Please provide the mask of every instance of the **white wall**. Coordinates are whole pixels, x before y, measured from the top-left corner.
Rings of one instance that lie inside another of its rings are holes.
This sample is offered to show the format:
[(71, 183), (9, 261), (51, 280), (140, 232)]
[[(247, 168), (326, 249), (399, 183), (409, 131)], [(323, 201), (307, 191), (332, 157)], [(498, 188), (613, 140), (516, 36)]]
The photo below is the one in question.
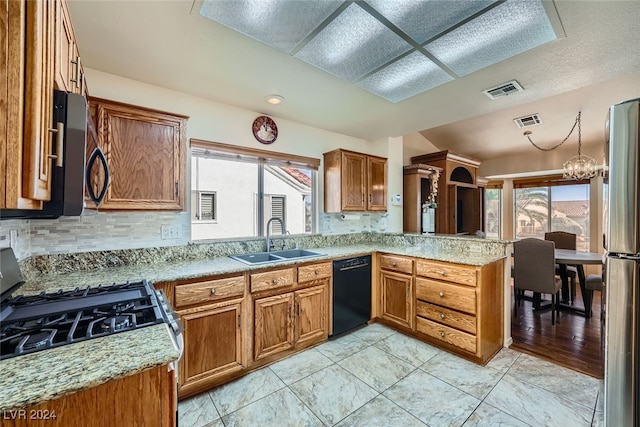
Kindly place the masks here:
[[(198, 97), (110, 74), (86, 67), (85, 71), (91, 96), (113, 100), (189, 116), (187, 127), (187, 137), (322, 159), (322, 153), (340, 148), (387, 157), (388, 144), (381, 142), (374, 143), (271, 116), (277, 122), (279, 133), (277, 141), (270, 145), (261, 145), (253, 136), (251, 127), (254, 120), (260, 113), (230, 106)], [(185, 213), (101, 213), (97, 216), (68, 219), (29, 221), (0, 221), (0, 236), (9, 236), (12, 230), (18, 231), (20, 253), (25, 256), (47, 254), (186, 244), (189, 240), (190, 215)], [(170, 240), (161, 240), (160, 224), (175, 226), (183, 231), (181, 237)], [(322, 168), (318, 174), (318, 210), (322, 213), (324, 190)], [(371, 229), (371, 216), (363, 216), (363, 223), (349, 223), (351, 228), (358, 231)], [(116, 230), (125, 232), (124, 236), (104, 230), (104, 223), (115, 223)], [(86, 231), (93, 227), (100, 231), (93, 236)], [(135, 242), (126, 238), (134, 232), (136, 236)], [(120, 220), (127, 224), (119, 228)], [(189, 172), (191, 163), (188, 159), (187, 166)], [(190, 181), (187, 191), (190, 198)], [(401, 172), (393, 172), (390, 167), (390, 175)], [(38, 244), (31, 250), (35, 240)]]

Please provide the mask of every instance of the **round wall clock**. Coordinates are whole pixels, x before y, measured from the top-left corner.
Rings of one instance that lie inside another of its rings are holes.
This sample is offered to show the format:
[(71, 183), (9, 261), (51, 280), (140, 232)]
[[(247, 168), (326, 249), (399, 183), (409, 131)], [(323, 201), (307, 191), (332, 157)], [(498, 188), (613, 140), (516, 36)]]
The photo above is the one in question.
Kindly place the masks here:
[(264, 144), (270, 144), (274, 142), (277, 138), (278, 134), (278, 130), (275, 122), (270, 118), (266, 116), (259, 116), (254, 120), (252, 128), (254, 137), (260, 142)]

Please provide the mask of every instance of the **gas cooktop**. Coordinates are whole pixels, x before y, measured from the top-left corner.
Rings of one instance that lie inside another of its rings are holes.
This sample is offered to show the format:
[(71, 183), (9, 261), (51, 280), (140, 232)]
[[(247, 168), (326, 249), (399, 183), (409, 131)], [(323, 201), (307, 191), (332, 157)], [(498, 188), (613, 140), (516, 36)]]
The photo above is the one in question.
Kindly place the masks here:
[(21, 295), (3, 302), (0, 311), (0, 359), (5, 359), (77, 342), (152, 325), (167, 322), (167, 314), (156, 292), (150, 284), (145, 280), (137, 282), (92, 287), (27, 296)]

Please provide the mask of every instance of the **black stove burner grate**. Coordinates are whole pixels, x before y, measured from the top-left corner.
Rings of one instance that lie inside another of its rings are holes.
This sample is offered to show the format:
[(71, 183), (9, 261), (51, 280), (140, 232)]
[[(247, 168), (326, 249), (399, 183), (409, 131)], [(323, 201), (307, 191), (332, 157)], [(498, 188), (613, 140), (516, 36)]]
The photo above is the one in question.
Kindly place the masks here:
[(140, 282), (56, 292), (27, 297), (19, 296), (10, 301), (2, 310), (10, 310), (9, 314), (2, 317), (10, 320), (3, 322), (0, 328), (0, 360), (90, 339), (161, 323), (165, 321), (154, 290), (146, 281)]

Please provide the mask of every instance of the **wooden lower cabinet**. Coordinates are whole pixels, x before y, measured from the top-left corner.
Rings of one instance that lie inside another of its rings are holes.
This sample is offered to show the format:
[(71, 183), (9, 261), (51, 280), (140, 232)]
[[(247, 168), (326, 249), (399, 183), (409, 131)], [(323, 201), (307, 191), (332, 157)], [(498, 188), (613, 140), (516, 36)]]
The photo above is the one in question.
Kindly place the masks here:
[(78, 392), (22, 410), (4, 411), (0, 423), (4, 427), (29, 427), (44, 426), (85, 427), (138, 426), (148, 426), (171, 427), (176, 426), (176, 412), (177, 406), (175, 372), (164, 365)]
[(328, 284), (313, 287), (295, 292), (295, 299), (297, 314), (297, 318), (295, 332), (295, 340), (297, 345), (304, 345), (317, 342), (327, 337), (328, 333)]
[(380, 274), (381, 298), (381, 317), (388, 321), (401, 326), (412, 329), (414, 314), (414, 302), (413, 279), (410, 275), (386, 271), (382, 270)]
[(254, 303), (254, 358), (256, 360), (293, 348), (294, 344), (293, 310), (294, 300), (294, 293), (286, 293), (286, 294), (257, 299)]
[(184, 326), (184, 346), (185, 350), (180, 364), (179, 375), (179, 390), (181, 398), (210, 388), (220, 379), (241, 371), (246, 367), (246, 361), (244, 356), (245, 334), (241, 324), (244, 316), (244, 302), (242, 298), (226, 301), (178, 311)]
[(480, 364), (484, 364), (503, 347), (503, 294), (502, 290), (503, 264), (501, 260), (480, 267), (425, 260), (417, 260), (416, 265), (416, 331), (433, 344), (438, 345)]
[(259, 298), (254, 301), (254, 359), (257, 361), (282, 352), (296, 348), (301, 348), (323, 340), (328, 336), (328, 289), (329, 279), (318, 281), (322, 284), (299, 290), (269, 297)]

